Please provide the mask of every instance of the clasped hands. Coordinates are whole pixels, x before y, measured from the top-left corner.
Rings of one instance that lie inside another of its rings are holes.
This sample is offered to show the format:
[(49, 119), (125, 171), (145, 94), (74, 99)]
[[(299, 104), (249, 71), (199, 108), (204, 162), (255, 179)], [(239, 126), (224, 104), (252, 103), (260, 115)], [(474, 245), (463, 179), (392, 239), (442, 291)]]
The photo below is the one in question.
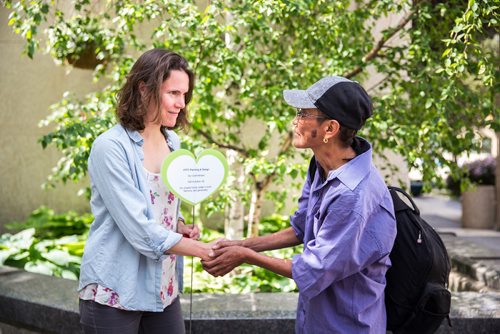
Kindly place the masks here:
[[(219, 276), (223, 276), (231, 271), (236, 267), (247, 261), (253, 251), (250, 249), (243, 246), (243, 240), (235, 240), (233, 241), (222, 238), (203, 245), (204, 252), (205, 256), (201, 256), (203, 269), (215, 277)], [(179, 220), (178, 223), (177, 231), (187, 238), (194, 240), (199, 240), (200, 236), (200, 229), (195, 225), (186, 225), (183, 221)]]
[(204, 259), (201, 261), (203, 269), (215, 277), (223, 276), (231, 271), (236, 267), (246, 262), (253, 251), (250, 249), (243, 246), (243, 240), (233, 240), (219, 239), (211, 244), (211, 249), (209, 252), (209, 259)]

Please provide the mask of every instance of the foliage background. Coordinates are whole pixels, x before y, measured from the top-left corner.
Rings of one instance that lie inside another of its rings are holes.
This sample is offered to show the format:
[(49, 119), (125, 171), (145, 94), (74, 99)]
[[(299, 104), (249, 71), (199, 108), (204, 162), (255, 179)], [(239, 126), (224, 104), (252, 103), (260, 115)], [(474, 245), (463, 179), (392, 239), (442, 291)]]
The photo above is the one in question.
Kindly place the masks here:
[[(185, 141), (186, 148), (213, 146), (225, 151), (233, 166), (230, 182), (217, 198), (203, 207), (207, 214), (224, 210), (228, 221), (241, 233), (243, 222), (248, 226), (248, 234), (258, 234), (263, 199), (270, 198), (280, 209), (291, 192), (296, 194), (306, 166), (290, 146), (290, 123), (294, 111), (284, 105), (281, 96), (283, 88), (305, 88), (324, 75), (335, 73), (363, 82), (375, 71), (382, 74), (381, 80), (368, 89), (374, 99), (376, 113), (362, 134), (370, 139), (379, 153), (388, 148), (404, 156), (408, 166), (420, 169), (427, 187), (444, 185), (438, 169), (450, 170), (451, 175), (462, 175), (465, 171), (455, 163), (456, 157), (480, 148), (480, 128), (499, 130), (499, 119), (495, 106), (495, 95), (498, 91), (498, 1), (475, 0), (427, 1), (307, 1), (227, 1), (219, 0), (195, 3), (187, 0), (157, 1), (100, 1), (78, 0), (68, 2), (3, 0), (2, 4), (11, 10), (9, 25), (25, 39), (24, 52), (30, 59), (41, 50), (47, 52), (60, 65), (93, 69), (95, 81), (101, 82), (103, 88), (81, 99), (69, 91), (51, 109), (51, 115), (40, 124), (49, 127), (40, 141), (43, 147), (55, 147), (63, 154), (46, 183), (47, 187), (80, 180), (86, 175), (89, 150), (94, 138), (114, 124), (115, 96), (134, 60), (141, 52), (154, 46), (179, 50), (191, 63), (197, 74), (195, 98), (191, 107), (193, 126)], [(251, 123), (258, 140), (245, 141), (245, 129)], [(380, 29), (379, 22), (386, 17), (399, 17), (400, 21)]]
[[(46, 41), (45, 49), (58, 63), (85, 66), (94, 67), (95, 80), (103, 80), (108, 83), (102, 91), (90, 94), (83, 100), (76, 99), (69, 91), (52, 109), (52, 114), (42, 124), (55, 124), (57, 129), (40, 138), (44, 148), (52, 144), (64, 153), (46, 186), (54, 186), (58, 181), (78, 180), (85, 176), (90, 145), (95, 137), (114, 123), (115, 94), (138, 53), (154, 46), (178, 50), (190, 61), (198, 78), (192, 111), (193, 126), (187, 146), (210, 145), (231, 151), (246, 178), (232, 193), (229, 189), (214, 206), (214, 210), (241, 199), (253, 214), (247, 217), (250, 224), (258, 220), (264, 193), (280, 204), (286, 196), (286, 187), (278, 192), (267, 191), (271, 183), (282, 183), (287, 175), (296, 178), (298, 167), (291, 159), (295, 154), (290, 145), (290, 123), (294, 111), (284, 105), (281, 95), (283, 88), (305, 88), (323, 75), (337, 73), (362, 82), (369, 74), (368, 68), (385, 76), (375, 87), (367, 87), (374, 98), (377, 112), (364, 133), (372, 142), (377, 152), (389, 148), (403, 155), (409, 166), (420, 169), (427, 184), (444, 185), (436, 167), (450, 168), (452, 173), (459, 173), (453, 157), (478, 148), (478, 129), (484, 127), (498, 128), (498, 118), (493, 107), (494, 95), (498, 87), (498, 44), (498, 2), (482, 0), (422, 1), (270, 1), (152, 1), (100, 1), (78, 0), (63, 4), (45, 0), (32, 1), (3, 1), (12, 11), (9, 25), (27, 40), (23, 50), (30, 58), (39, 50), (42, 39)], [(244, 126), (256, 118), (264, 131), (256, 142), (242, 142)], [(381, 30), (377, 37), (372, 34), (380, 20), (391, 15), (401, 17), (401, 21)]]

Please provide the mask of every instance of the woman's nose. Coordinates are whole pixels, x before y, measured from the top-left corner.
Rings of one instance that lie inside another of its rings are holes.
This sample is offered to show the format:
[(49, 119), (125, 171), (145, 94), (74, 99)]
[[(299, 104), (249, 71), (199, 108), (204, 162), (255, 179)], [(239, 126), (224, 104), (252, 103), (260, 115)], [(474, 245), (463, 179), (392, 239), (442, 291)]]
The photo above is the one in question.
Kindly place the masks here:
[(183, 96), (179, 96), (176, 101), (176, 107), (181, 109), (185, 107), (185, 97)]

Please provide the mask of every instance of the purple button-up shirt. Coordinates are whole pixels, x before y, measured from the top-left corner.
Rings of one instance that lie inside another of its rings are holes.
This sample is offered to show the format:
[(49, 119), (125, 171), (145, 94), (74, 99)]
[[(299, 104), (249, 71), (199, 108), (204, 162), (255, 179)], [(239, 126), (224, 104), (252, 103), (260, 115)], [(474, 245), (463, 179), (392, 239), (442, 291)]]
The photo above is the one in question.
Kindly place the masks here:
[(392, 248), (396, 233), (396, 227), (392, 199), (382, 178), (372, 163), (372, 152), (369, 142), (358, 137), (361, 154), (336, 170), (330, 171), (326, 180), (321, 175), (322, 170), (319, 164), (312, 184), (309, 176), (306, 181), (299, 202), (299, 208), (291, 218), (291, 224), (299, 240), (303, 241), (304, 247), (303, 253), (293, 257), (292, 276), (299, 290), (296, 324), (296, 333), (386, 333), (386, 316), (384, 299), (385, 275), (390, 265), (389, 254)]

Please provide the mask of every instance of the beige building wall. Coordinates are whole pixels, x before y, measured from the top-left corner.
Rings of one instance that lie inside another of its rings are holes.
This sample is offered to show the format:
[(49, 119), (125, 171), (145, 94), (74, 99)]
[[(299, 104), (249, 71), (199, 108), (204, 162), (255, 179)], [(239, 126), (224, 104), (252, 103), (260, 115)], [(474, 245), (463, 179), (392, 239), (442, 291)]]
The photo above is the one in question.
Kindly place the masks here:
[(71, 91), (82, 96), (88, 92), (96, 90), (92, 83), (92, 73), (89, 71), (65, 68), (56, 65), (48, 55), (44, 55), (43, 51), (36, 54), (33, 61), (22, 54), (23, 39), (14, 34), (8, 24), (8, 10), (1, 5), (0, 10), (0, 152), (0, 233), (5, 231), (4, 225), (9, 222), (23, 220), (35, 209), (42, 205), (46, 205), (58, 212), (72, 209), (80, 212), (89, 210), (87, 200), (75, 194), (82, 186), (73, 184), (61, 185), (53, 190), (44, 190), (40, 187), (61, 155), (53, 148), (43, 149), (37, 140), (48, 132), (49, 128), (38, 128), (38, 122), (50, 114), (49, 106), (59, 101), (65, 91)]

